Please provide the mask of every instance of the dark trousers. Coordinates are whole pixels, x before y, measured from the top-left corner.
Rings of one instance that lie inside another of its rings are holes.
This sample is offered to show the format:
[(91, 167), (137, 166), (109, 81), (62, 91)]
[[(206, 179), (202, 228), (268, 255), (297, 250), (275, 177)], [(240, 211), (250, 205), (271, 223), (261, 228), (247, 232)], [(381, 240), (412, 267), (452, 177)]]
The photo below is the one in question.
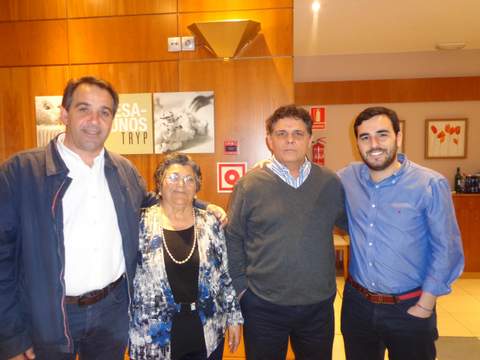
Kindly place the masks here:
[(319, 303), (311, 305), (291, 306), (276, 305), (260, 298), (248, 289), (242, 297), (240, 302), (244, 320), (243, 330), (246, 355), (248, 360), (278, 360), (285, 359), (287, 351), (289, 337), (296, 360), (330, 360), (332, 356), (332, 350), (334, 334), (334, 316), (333, 303), (335, 296)]
[(34, 349), (36, 356), (36, 360), (75, 360), (76, 355), (79, 355), (80, 360), (123, 360), (128, 340), (128, 297), (126, 280), (125, 279), (103, 299), (93, 305), (81, 306), (70, 304), (66, 305), (67, 309), (67, 320), (70, 333), (73, 339), (74, 353), (69, 354), (54, 352), (44, 349), (39, 346), (34, 345)]
[(195, 353), (187, 354), (181, 357), (180, 360), (222, 360), (223, 356), (224, 346), (224, 342), (223, 339), (216, 349), (212, 352), (208, 358), (206, 356), (206, 350), (203, 351), (199, 353)]
[(349, 284), (345, 284), (342, 306), (341, 329), (344, 340), (346, 360), (384, 360), (385, 347), (389, 351), (389, 360), (434, 360), (436, 356), (435, 341), (438, 337), (435, 311), (429, 318), (423, 319), (408, 314), (407, 310), (417, 302), (419, 298), (414, 298), (394, 304), (374, 304), (367, 300)]

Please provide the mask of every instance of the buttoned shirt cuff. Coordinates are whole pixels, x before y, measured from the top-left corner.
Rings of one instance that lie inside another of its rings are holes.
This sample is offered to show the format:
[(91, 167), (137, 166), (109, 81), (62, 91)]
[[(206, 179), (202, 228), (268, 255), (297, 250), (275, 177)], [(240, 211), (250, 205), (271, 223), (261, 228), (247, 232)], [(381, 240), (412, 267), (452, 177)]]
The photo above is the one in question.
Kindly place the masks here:
[(427, 278), (422, 287), (422, 291), (430, 293), (436, 296), (440, 296), (448, 294), (452, 291), (451, 286), (448, 285), (437, 281), (432, 279)]

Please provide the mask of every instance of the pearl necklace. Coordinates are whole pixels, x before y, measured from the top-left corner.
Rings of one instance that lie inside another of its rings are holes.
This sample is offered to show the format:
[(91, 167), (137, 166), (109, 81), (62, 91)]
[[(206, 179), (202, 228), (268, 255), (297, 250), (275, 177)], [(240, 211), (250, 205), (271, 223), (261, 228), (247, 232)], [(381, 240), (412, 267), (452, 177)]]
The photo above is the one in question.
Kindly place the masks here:
[(161, 235), (163, 239), (163, 243), (166, 251), (168, 255), (173, 262), (177, 264), (183, 264), (189, 261), (193, 254), (196, 246), (197, 236), (196, 228), (195, 226), (196, 220), (195, 215), (195, 211), (196, 210), (192, 209), (193, 221), (193, 228), (194, 226), (193, 233), (194, 231), (193, 238), (193, 244), (191, 249), (187, 257), (183, 260), (178, 260), (174, 258), (169, 249), (167, 245), (166, 237), (165, 236), (163, 226), (160, 226), (160, 229)]

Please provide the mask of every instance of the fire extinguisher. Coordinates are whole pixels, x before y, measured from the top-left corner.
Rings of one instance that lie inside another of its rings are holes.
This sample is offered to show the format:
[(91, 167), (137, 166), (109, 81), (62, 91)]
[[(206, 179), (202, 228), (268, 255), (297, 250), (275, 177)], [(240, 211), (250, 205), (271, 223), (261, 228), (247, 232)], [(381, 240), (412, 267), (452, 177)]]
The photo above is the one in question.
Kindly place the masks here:
[(313, 143), (312, 148), (312, 161), (317, 164), (323, 166), (325, 163), (325, 139), (324, 137), (316, 139)]

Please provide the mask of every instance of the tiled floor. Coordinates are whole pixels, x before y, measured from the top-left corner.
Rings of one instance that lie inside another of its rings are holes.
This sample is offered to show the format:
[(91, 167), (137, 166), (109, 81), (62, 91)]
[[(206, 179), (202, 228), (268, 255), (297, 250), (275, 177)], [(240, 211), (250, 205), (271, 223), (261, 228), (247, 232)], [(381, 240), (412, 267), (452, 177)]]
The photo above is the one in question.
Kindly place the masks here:
[[(438, 325), (440, 336), (451, 337), (473, 337), (480, 338), (480, 279), (464, 279), (457, 280), (454, 284), (452, 293), (446, 296), (439, 298), (437, 307), (438, 321)], [(334, 360), (344, 360), (343, 341), (340, 330), (340, 312), (344, 282), (343, 277), (337, 277), (338, 293), (335, 302), (335, 314), (336, 318), (334, 347), (333, 351), (334, 355)], [(225, 360), (238, 360), (244, 358), (243, 347), (234, 354), (230, 354), (227, 349), (223, 355)], [(293, 355), (290, 351), (287, 359), (294, 359)], [(469, 360), (463, 357), (462, 360)], [(442, 360), (441, 355), (438, 360)]]

